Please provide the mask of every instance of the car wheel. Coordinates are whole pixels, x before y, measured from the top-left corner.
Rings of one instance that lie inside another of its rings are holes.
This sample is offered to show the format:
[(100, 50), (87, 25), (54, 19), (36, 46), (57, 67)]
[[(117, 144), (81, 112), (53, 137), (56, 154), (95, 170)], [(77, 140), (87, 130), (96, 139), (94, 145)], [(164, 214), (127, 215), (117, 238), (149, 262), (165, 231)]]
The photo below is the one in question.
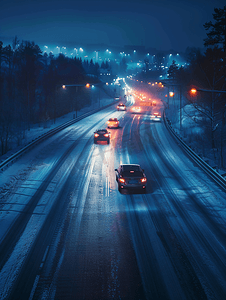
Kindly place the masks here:
[(108, 140), (107, 143), (108, 144), (111, 142)]
[(119, 184), (118, 185), (118, 191), (121, 192), (121, 188)]

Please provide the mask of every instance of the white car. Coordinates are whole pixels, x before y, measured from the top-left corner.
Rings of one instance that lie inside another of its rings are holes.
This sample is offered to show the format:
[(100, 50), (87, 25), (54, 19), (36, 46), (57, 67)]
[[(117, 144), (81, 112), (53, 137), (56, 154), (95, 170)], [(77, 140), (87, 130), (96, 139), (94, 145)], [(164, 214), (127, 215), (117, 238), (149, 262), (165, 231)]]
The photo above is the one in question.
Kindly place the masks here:
[(141, 107), (137, 106), (135, 106), (130, 110), (134, 113), (140, 113), (141, 111)]
[(119, 110), (126, 111), (126, 106), (123, 104), (121, 103), (117, 105), (118, 112)]
[(161, 121), (161, 114), (158, 112), (154, 112), (151, 116), (151, 120), (154, 121)]
[(108, 124), (108, 128), (118, 128), (119, 126), (119, 122), (117, 118), (110, 118), (107, 123)]

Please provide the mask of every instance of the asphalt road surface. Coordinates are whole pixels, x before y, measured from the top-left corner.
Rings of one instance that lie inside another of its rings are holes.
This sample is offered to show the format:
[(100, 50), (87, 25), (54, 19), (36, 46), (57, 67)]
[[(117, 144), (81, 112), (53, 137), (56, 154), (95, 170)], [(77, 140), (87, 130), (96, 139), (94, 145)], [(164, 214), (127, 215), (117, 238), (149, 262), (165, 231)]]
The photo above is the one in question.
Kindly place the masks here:
[[(170, 135), (162, 122), (154, 122), (149, 118), (153, 109), (164, 110), (159, 101), (156, 107), (142, 107), (141, 114), (132, 114), (130, 110), (118, 112), (114, 106), (103, 110), (69, 127), (40, 144), (0, 174), (0, 299), (95, 299), (99, 300), (116, 299), (170, 299), (174, 300), (191, 299), (226, 299), (226, 194), (195, 164), (185, 155), (183, 151)], [(139, 191), (118, 191), (114, 170), (121, 163), (139, 163), (144, 170), (148, 181), (146, 194)], [(117, 117), (121, 123), (119, 129), (108, 129), (111, 133), (111, 141), (109, 145), (105, 143), (94, 144), (93, 134), (96, 129), (106, 128), (106, 122), (111, 117)]]

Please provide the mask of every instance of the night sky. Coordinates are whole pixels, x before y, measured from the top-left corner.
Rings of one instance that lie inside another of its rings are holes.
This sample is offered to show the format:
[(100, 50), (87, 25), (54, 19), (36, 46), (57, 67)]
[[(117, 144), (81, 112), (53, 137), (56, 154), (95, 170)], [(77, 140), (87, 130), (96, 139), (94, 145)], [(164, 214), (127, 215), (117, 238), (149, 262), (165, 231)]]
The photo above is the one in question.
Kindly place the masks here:
[(11, 43), (16, 34), (20, 41), (25, 40), (33, 41), (38, 44), (64, 44), (70, 42), (82, 45), (103, 43), (110, 46), (139, 45), (155, 48), (158, 50), (165, 50), (174, 49), (177, 51), (184, 51), (187, 46), (192, 47), (203, 47), (203, 39), (207, 37), (203, 24), (208, 21), (212, 20), (212, 15), (214, 11), (214, 7), (223, 8), (225, 4), (225, 0), (191, 0), (187, 1), (165, 0), (107, 0), (91, 1), (83, 0), (79, 1), (21, 0), (1, 0), (0, 9), (0, 39), (5, 43)]

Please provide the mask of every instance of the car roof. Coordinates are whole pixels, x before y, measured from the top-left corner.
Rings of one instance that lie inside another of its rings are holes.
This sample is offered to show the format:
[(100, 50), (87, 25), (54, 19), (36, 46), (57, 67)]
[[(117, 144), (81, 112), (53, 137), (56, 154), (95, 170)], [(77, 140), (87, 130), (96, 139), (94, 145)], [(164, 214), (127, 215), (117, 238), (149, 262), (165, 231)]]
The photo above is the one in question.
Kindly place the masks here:
[(130, 168), (136, 167), (140, 167), (140, 165), (138, 164), (121, 164), (120, 166), (123, 168), (129, 168), (132, 167)]

